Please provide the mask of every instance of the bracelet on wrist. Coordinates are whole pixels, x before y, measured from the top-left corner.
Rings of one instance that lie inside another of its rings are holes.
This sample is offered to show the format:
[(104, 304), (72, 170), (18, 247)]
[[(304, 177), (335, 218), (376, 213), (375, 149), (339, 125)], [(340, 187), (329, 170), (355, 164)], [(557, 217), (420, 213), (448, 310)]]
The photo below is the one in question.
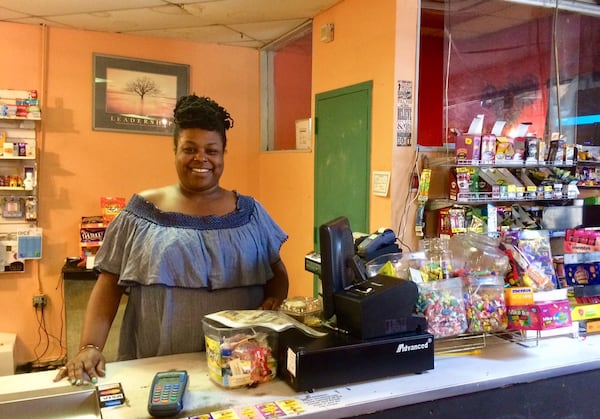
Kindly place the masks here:
[(94, 349), (100, 352), (102, 352), (102, 350), (100, 347), (93, 344), (88, 344), (84, 345), (79, 348), (79, 352), (81, 352), (88, 349)]

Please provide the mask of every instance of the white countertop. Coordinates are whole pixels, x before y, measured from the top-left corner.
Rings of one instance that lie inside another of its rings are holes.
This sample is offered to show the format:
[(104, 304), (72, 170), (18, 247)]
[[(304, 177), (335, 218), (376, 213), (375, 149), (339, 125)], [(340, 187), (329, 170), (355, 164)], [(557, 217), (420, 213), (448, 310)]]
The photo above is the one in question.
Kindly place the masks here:
[[(600, 335), (576, 338), (566, 336), (541, 339), (538, 345), (528, 347), (498, 339), (494, 337), (488, 338), (486, 347), (474, 355), (436, 356), (434, 369), (421, 374), (412, 374), (339, 387), (323, 389), (310, 393), (297, 393), (283, 381), (278, 379), (252, 388), (224, 389), (215, 384), (207, 377), (205, 353), (194, 353), (111, 363), (107, 367), (107, 377), (100, 380), (100, 384), (121, 382), (128, 402), (125, 406), (102, 409), (103, 418), (149, 418), (146, 407), (150, 385), (155, 372), (173, 369), (186, 369), (190, 375), (188, 390), (184, 400), (185, 409), (179, 417), (198, 416), (212, 412), (214, 417), (230, 418), (243, 417), (240, 412), (244, 409), (269, 411), (285, 405), (299, 407), (301, 413), (293, 413), (303, 417), (337, 418), (361, 414), (520, 383), (600, 368)], [(53, 383), (54, 370), (36, 373), (0, 377), (0, 394), (59, 387), (70, 386), (67, 382)], [(235, 410), (239, 415), (231, 416), (231, 410)]]

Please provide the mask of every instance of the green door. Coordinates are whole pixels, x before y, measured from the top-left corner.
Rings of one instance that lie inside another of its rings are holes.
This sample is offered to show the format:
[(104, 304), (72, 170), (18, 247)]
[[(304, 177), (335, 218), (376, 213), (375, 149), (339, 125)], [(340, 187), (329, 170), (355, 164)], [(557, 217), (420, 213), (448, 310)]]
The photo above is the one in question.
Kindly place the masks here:
[(314, 231), (315, 249), (318, 249), (318, 226), (339, 216), (347, 216), (353, 231), (368, 232), (369, 221), (370, 138), (372, 85), (371, 81), (319, 94), (315, 98), (315, 194)]

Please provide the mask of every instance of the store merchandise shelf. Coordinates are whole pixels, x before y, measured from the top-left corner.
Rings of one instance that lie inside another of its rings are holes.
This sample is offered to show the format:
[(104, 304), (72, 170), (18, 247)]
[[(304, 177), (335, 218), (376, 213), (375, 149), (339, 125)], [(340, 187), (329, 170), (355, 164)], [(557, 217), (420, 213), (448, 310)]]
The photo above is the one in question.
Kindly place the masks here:
[(489, 167), (494, 167), (498, 168), (502, 167), (511, 168), (530, 168), (547, 167), (551, 168), (560, 167), (573, 167), (576, 163), (572, 161), (568, 162), (559, 162), (547, 161), (541, 162), (537, 161), (513, 161), (509, 160), (501, 161), (466, 160), (465, 160), (459, 159), (448, 165), (453, 166), (458, 166), (462, 167), (466, 166)]
[(461, 204), (483, 203), (494, 202), (504, 202), (502, 201), (511, 202), (519, 201), (536, 202), (552, 202), (576, 199), (578, 197), (564, 193), (559, 197), (545, 198), (533, 197), (524, 195), (522, 196), (517, 196), (495, 197), (492, 192), (472, 192), (470, 193), (457, 193), (456, 198), (450, 197), (451, 200)]

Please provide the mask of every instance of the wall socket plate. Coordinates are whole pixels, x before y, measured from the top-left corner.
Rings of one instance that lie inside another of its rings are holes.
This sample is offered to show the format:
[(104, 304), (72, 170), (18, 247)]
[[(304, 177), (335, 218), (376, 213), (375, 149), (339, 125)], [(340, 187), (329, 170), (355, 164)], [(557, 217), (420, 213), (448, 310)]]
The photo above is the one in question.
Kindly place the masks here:
[(47, 296), (42, 294), (43, 295), (37, 295), (33, 296), (32, 301), (34, 307), (37, 308), (42, 308), (46, 306), (47, 304)]

